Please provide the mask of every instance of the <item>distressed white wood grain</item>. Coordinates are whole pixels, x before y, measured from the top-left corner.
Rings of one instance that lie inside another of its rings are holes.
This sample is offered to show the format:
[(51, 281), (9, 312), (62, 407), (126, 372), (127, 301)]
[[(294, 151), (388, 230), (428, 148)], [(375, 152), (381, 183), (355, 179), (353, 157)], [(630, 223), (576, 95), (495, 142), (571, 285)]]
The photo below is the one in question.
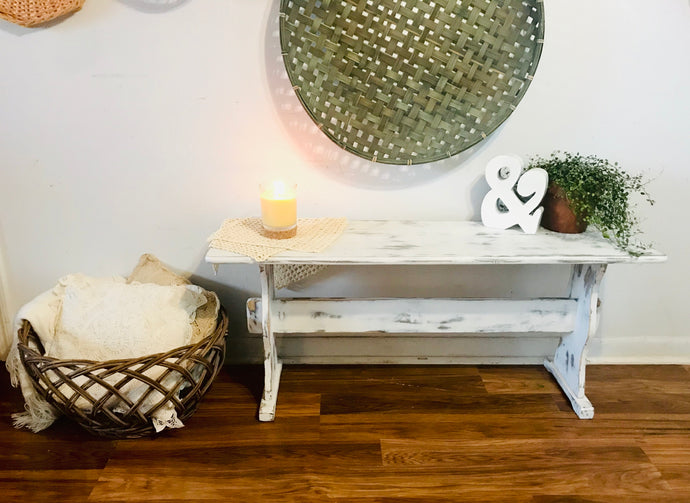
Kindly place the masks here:
[(598, 323), (599, 287), (607, 266), (599, 263), (599, 265), (579, 265), (574, 267), (572, 280), (571, 297), (577, 299), (577, 321), (574, 330), (569, 334), (562, 338), (553, 358), (546, 359), (544, 365), (554, 376), (570, 401), (576, 414), (582, 419), (592, 419), (594, 414), (594, 408), (585, 394), (586, 350), (588, 340), (596, 331)]
[(262, 289), (262, 304), (267, 307), (262, 314), (264, 357), (264, 387), (263, 394), (259, 409), (259, 421), (274, 421), (282, 363), (278, 357), (274, 333), (271, 326), (272, 320), (271, 307), (275, 296), (273, 265), (260, 265), (260, 277)]
[[(525, 300), (503, 299), (395, 299), (276, 299), (271, 307), (272, 313), (271, 330), (276, 333), (459, 333), (553, 332), (569, 332), (574, 329), (577, 301), (573, 299), (539, 299)], [(251, 298), (247, 304), (248, 328), (251, 333), (262, 333), (261, 320), (265, 319), (262, 312), (263, 303), (258, 298)]]
[[(249, 331), (263, 333), (265, 383), (258, 418), (263, 421), (274, 420), (281, 367), (275, 333), (371, 333), (431, 333), (566, 332), (553, 356), (544, 362), (566, 394), (579, 418), (592, 418), (594, 409), (584, 393), (587, 342), (597, 329), (597, 309), (599, 284), (609, 263), (662, 262), (667, 258), (657, 251), (650, 251), (639, 257), (633, 257), (612, 245), (595, 231), (577, 235), (559, 234), (541, 229), (537, 234), (529, 235), (517, 230), (494, 230), (474, 222), (365, 221), (353, 221), (334, 245), (322, 253), (284, 252), (259, 265), (262, 289), (262, 299), (249, 299), (247, 310)], [(493, 299), (275, 299), (274, 264), (392, 265), (546, 264), (569, 264), (573, 266), (570, 297), (523, 300)], [(250, 258), (210, 248), (205, 259), (212, 264), (252, 263)]]
[[(639, 257), (634, 257), (616, 247), (594, 230), (574, 235), (556, 233), (540, 228), (536, 234), (526, 234), (518, 229), (489, 229), (479, 222), (443, 221), (350, 221), (346, 230), (330, 248), (318, 254), (294, 251), (286, 251), (270, 258), (266, 263), (283, 264), (324, 264), (355, 265), (390, 264), (402, 265), (505, 264), (577, 264), (600, 263), (661, 262), (667, 258), (657, 251), (651, 250)], [(238, 263), (253, 263), (252, 258), (212, 248), (207, 251), (206, 261), (213, 264)]]

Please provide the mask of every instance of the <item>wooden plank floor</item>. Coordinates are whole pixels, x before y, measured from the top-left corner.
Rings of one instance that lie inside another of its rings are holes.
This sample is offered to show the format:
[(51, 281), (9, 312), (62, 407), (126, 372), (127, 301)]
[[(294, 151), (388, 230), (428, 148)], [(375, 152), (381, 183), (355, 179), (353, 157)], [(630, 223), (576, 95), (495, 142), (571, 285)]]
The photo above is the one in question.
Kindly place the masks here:
[(198, 411), (182, 429), (167, 432), (154, 439), (111, 441), (93, 437), (64, 419), (40, 434), (12, 429), (10, 415), (23, 407), (19, 391), (10, 387), (6, 371), (0, 372), (0, 500), (11, 502), (179, 502), (183, 501), (408, 503), (415, 502), (690, 502), (690, 366), (644, 366), (588, 366), (588, 395), (596, 407), (594, 420), (578, 420), (549, 374), (539, 366), (482, 367), (468, 366), (285, 366), (275, 423), (258, 423), (256, 417), (262, 379), (261, 367), (225, 367)]

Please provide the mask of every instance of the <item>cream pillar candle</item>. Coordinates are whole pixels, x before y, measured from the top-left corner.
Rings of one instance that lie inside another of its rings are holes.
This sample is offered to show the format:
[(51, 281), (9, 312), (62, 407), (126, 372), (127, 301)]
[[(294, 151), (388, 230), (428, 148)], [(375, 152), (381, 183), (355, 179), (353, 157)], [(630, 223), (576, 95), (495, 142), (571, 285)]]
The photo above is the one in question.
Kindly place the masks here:
[(296, 185), (277, 180), (260, 186), (261, 213), (262, 223), (264, 228), (271, 237), (290, 237), (295, 235), (296, 231), (297, 218), (296, 199)]

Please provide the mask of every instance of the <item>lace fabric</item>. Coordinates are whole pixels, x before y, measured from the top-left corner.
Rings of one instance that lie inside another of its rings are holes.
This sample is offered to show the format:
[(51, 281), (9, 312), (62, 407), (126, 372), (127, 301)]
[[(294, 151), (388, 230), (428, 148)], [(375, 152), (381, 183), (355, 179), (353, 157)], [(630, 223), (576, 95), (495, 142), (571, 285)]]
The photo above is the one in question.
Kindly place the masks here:
[(294, 250), (315, 253), (325, 250), (340, 236), (347, 226), (347, 220), (343, 218), (310, 218), (298, 219), (296, 236), (284, 239), (275, 239), (264, 235), (261, 220), (257, 218), (246, 218), (242, 219), (226, 219), (220, 228), (209, 239), (211, 247), (248, 256), (259, 262), (263, 261), (283, 251)]
[[(263, 235), (261, 220), (257, 218), (246, 218), (244, 219), (229, 219), (223, 222), (222, 227), (209, 238), (210, 246), (219, 249), (248, 256), (260, 262), (286, 250), (295, 250), (316, 253), (323, 251), (335, 241), (343, 232), (347, 226), (347, 220), (343, 218), (332, 218), (298, 219), (297, 234), (294, 238), (280, 239), (274, 239)], [(325, 265), (303, 264), (299, 265), (277, 265), (274, 270), (276, 289), (284, 288), (294, 284), (325, 269)]]

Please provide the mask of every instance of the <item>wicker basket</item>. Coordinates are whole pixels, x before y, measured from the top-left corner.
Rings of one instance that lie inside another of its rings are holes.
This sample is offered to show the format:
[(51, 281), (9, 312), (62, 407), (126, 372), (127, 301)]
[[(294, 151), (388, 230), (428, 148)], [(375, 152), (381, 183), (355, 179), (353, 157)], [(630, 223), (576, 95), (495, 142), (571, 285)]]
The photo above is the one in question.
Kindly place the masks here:
[[(132, 359), (114, 360), (99, 362), (83, 360), (63, 360), (44, 356), (44, 350), (36, 333), (29, 322), (25, 320), (18, 334), (18, 347), (22, 362), (36, 390), (49, 403), (65, 415), (78, 422), (83, 428), (96, 435), (114, 438), (137, 438), (155, 433), (151, 415), (167, 403), (172, 403), (179, 419), (183, 422), (193, 414), (222, 366), (225, 354), (225, 340), (228, 322), (225, 312), (221, 307), (216, 328), (213, 333), (194, 344), (177, 348), (167, 352)], [(121, 391), (128, 385), (134, 383), (143, 387), (144, 393), (134, 402)], [(157, 367), (162, 370), (157, 379), (153, 379), (144, 372)], [(124, 408), (127, 412), (113, 412), (113, 403), (118, 403), (118, 410)], [(158, 391), (160, 398), (152, 406), (150, 398), (156, 398)], [(98, 398), (94, 397), (93, 390), (98, 390)]]
[(32, 27), (52, 20), (80, 9), (86, 0), (0, 0), (0, 17), (13, 23), (28, 27)]

